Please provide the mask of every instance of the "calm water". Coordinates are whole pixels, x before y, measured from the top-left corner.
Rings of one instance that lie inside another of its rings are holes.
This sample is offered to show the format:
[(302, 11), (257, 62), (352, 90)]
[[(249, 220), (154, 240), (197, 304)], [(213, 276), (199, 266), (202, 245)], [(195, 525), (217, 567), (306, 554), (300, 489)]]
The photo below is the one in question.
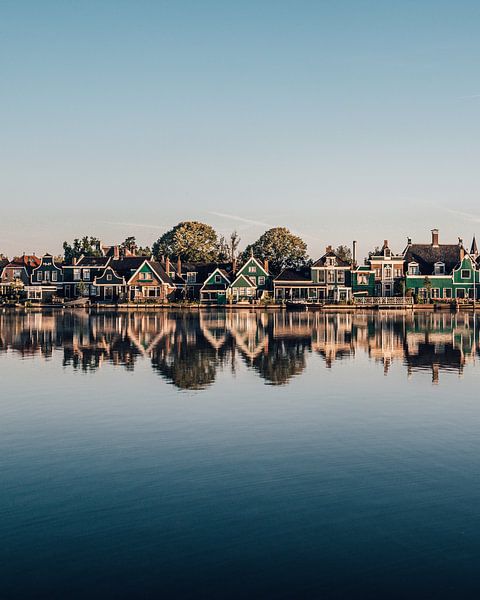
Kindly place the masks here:
[(58, 314), (0, 315), (0, 598), (440, 598), (479, 597), (480, 591), (480, 360), (477, 327), (472, 315), (269, 313), (175, 313), (115, 315)]

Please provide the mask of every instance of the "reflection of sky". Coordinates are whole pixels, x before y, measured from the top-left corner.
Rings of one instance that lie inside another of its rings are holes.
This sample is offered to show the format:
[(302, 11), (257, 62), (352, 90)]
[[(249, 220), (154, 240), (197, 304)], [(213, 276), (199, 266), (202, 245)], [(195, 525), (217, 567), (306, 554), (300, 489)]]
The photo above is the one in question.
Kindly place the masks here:
[(320, 591), (337, 589), (346, 598), (352, 589), (378, 590), (387, 597), (392, 581), (404, 595), (421, 588), (422, 581), (438, 569), (438, 576), (429, 580), (430, 590), (441, 591), (447, 579), (462, 591), (478, 567), (478, 472), (480, 412), (477, 400), (478, 373), (468, 368), (462, 378), (445, 374), (439, 386), (431, 386), (431, 377), (406, 378), (403, 362), (393, 362), (388, 375), (365, 353), (356, 353), (354, 359), (340, 360), (329, 370), (320, 354), (310, 353), (305, 370), (286, 386), (260, 386), (258, 375), (244, 360), (237, 361), (234, 375), (228, 365), (218, 371), (215, 384), (202, 391), (179, 391), (156, 374), (147, 359), (138, 361), (133, 372), (106, 362), (94, 373), (62, 367), (61, 348), (49, 360), (25, 359), (12, 352), (0, 356), (0, 469), (2, 473), (0, 525), (3, 586), (5, 596), (61, 593), (63, 597), (114, 597), (157, 592), (168, 597), (189, 597), (192, 591), (210, 598), (252, 596), (260, 590), (293, 598), (300, 587), (316, 598)]

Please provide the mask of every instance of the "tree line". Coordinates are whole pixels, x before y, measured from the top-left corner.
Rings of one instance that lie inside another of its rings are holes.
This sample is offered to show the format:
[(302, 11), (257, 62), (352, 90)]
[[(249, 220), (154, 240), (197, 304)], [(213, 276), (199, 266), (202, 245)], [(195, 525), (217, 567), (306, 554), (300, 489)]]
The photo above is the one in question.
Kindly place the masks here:
[[(159, 237), (149, 248), (137, 245), (135, 236), (128, 236), (120, 245), (120, 255), (128, 254), (151, 257), (157, 260), (167, 257), (174, 259), (180, 258), (184, 262), (206, 262), (224, 263), (235, 261), (244, 262), (252, 254), (260, 261), (268, 260), (271, 272), (276, 275), (286, 268), (300, 268), (311, 264), (307, 252), (307, 243), (284, 227), (274, 227), (264, 232), (254, 243), (247, 245), (243, 251), (239, 250), (241, 239), (235, 230), (227, 237), (218, 235), (213, 226), (195, 221), (182, 221)], [(102, 256), (100, 239), (90, 236), (85, 236), (63, 244), (65, 263), (70, 264), (81, 256)], [(343, 260), (351, 260), (351, 250), (345, 246), (339, 246), (336, 251)]]

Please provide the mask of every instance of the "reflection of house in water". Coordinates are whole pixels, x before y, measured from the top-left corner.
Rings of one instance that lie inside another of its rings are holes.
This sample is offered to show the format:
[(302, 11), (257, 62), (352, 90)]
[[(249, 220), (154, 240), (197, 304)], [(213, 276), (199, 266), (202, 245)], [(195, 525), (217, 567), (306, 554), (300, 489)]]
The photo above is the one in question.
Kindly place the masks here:
[(325, 313), (316, 313), (315, 325), (312, 332), (312, 349), (324, 358), (327, 367), (330, 369), (334, 361), (353, 356), (355, 353), (355, 345), (353, 335), (353, 327), (354, 313), (341, 313), (337, 314)]
[(406, 331), (405, 340), (405, 361), (407, 365), (409, 375), (416, 371), (431, 370), (433, 382), (438, 383), (440, 371), (455, 371), (462, 375), (465, 364), (473, 362), (478, 351), (478, 335), (476, 331), (476, 317), (466, 313), (451, 314), (435, 313), (433, 314), (420, 314), (415, 316)]
[(105, 364), (116, 365), (132, 371), (139, 360), (149, 360), (153, 369), (167, 381), (182, 389), (204, 389), (215, 381), (218, 370), (230, 365), (233, 372), (241, 362), (269, 384), (278, 385), (285, 384), (305, 370), (309, 354), (321, 356), (327, 368), (332, 368), (336, 361), (356, 358), (361, 354), (383, 364), (385, 375), (394, 361), (406, 366), (408, 373), (431, 371), (435, 383), (441, 371), (463, 372), (464, 366), (474, 360), (479, 351), (476, 318), (468, 313), (357, 312), (243, 311), (181, 311), (106, 313), (54, 310), (42, 313), (0, 314), (0, 352), (15, 352), (27, 357), (51, 357), (56, 353), (62, 353), (63, 365), (86, 371), (95, 371)]

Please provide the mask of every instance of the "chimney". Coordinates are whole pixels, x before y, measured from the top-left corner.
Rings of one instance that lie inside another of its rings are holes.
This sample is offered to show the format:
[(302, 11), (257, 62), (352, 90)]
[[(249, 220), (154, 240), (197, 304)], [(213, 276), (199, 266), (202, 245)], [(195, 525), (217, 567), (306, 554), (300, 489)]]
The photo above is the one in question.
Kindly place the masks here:
[(74, 267), (77, 263), (77, 258), (75, 257), (74, 256), (72, 260), (72, 264)]
[(167, 274), (167, 276), (170, 272), (171, 270), (170, 260), (168, 256), (165, 261), (165, 271)]
[(269, 270), (269, 263), (268, 259), (265, 259), (264, 262), (264, 269), (268, 274)]
[(177, 272), (179, 276), (181, 276), (182, 268), (181, 256), (179, 255), (177, 258)]
[(407, 237), (407, 246), (413, 245), (412, 244), (412, 239), (411, 237)]
[(352, 246), (353, 246), (352, 259), (352, 265), (355, 266), (356, 266), (357, 247), (357, 242), (358, 241), (354, 240)]
[(383, 248), (387, 248), (388, 246), (388, 240), (384, 240), (383, 244)]
[(438, 247), (439, 245), (439, 230), (437, 229), (433, 229), (431, 230), (432, 238), (432, 246), (434, 247)]
[(328, 253), (332, 252), (332, 247), (333, 246), (329, 245), (327, 246), (326, 247), (326, 253)]
[(113, 255), (115, 260), (119, 259), (120, 255), (120, 249), (118, 245), (114, 245), (113, 250)]

